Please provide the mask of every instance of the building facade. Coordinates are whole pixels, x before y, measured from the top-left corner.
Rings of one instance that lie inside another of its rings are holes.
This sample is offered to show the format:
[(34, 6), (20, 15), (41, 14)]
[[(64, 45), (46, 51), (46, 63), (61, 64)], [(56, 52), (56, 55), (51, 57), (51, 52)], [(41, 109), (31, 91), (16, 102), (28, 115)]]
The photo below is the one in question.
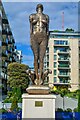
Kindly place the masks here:
[(61, 84), (66, 85), (71, 84), (71, 90), (73, 91), (77, 89), (78, 89), (79, 81), (80, 77), (79, 72), (80, 74), (80, 39), (79, 41), (80, 37), (80, 34), (76, 32), (56, 32), (50, 31), (49, 41), (48, 46), (45, 57), (44, 62), (44, 67), (45, 71), (47, 69), (51, 69), (52, 71), (52, 75), (51, 73), (48, 77), (49, 84), (50, 86), (54, 84), (55, 85), (63, 85)]
[(0, 3), (0, 86), (2, 85), (3, 90), (2, 93), (6, 93), (7, 89), (7, 76), (8, 78), (7, 73), (7, 67), (9, 63), (14, 62), (19, 62), (17, 61), (21, 62), (21, 58), (22, 56), (20, 53), (20, 57), (15, 45), (15, 41), (10, 27), (7, 17), (5, 13), (5, 11), (1, 2)]

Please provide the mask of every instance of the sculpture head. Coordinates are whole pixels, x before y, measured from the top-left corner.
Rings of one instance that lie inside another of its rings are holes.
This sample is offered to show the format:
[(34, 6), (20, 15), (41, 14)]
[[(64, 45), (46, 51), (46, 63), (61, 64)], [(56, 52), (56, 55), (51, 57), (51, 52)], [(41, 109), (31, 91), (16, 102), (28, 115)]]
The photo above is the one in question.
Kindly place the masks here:
[(42, 13), (43, 9), (43, 5), (42, 4), (38, 4), (36, 8), (36, 10), (38, 13)]

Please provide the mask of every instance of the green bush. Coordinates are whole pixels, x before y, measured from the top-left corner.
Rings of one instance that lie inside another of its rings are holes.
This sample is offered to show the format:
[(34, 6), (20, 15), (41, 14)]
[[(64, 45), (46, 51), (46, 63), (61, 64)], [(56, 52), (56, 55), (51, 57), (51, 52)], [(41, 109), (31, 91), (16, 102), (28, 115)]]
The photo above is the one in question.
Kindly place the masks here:
[(22, 110), (22, 108), (18, 107), (17, 110), (18, 111)]
[(57, 112), (63, 112), (63, 109), (61, 108), (57, 108)]
[(9, 112), (3, 108), (1, 108), (0, 110), (0, 114), (1, 112), (3, 114)]
[(78, 112), (78, 108), (74, 108), (73, 110), (74, 112)]
[(72, 112), (72, 109), (68, 108), (64, 111), (67, 112)]
[(78, 90), (78, 112), (80, 112), (80, 90)]
[(16, 111), (17, 113), (18, 109), (18, 101), (16, 97), (14, 97), (11, 105), (11, 111)]

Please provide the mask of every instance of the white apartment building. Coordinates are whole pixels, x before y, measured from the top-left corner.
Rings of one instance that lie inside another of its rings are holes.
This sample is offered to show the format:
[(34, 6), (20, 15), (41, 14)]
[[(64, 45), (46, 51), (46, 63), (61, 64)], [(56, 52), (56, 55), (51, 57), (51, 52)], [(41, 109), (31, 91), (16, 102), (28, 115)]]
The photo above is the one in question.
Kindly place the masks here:
[(52, 74), (49, 74), (48, 79), (47, 77), (47, 81), (48, 81), (50, 86), (55, 85), (60, 85), (64, 84), (66, 85), (71, 84), (71, 91), (73, 91), (77, 89), (78, 89), (79, 82), (80, 78), (79, 73), (80, 73), (79, 69), (80, 70), (80, 42), (79, 38), (80, 40), (80, 34), (77, 32), (61, 32), (63, 31), (58, 32), (50, 31), (49, 41), (48, 46), (45, 57), (44, 62), (44, 69), (47, 70), (45, 69), (50, 69), (52, 70)]

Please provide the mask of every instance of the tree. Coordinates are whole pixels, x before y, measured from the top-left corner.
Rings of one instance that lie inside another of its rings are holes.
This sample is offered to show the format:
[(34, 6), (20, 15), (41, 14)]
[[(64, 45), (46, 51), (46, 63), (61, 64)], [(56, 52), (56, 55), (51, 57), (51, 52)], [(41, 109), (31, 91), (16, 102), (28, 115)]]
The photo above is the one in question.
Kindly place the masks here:
[(78, 112), (80, 112), (80, 88), (78, 91)]
[(8, 66), (8, 75), (9, 77), (7, 82), (9, 87), (13, 89), (14, 88), (21, 88), (19, 89), (24, 90), (28, 87), (29, 83), (29, 78), (27, 74), (26, 75), (26, 71), (29, 67), (26, 65), (14, 62), (15, 63), (10, 63)]
[(18, 110), (18, 101), (16, 96), (14, 96), (13, 99), (11, 106), (11, 111), (13, 111), (17, 112)]
[(74, 29), (70, 28), (68, 28), (64, 31), (69, 32), (74, 32)]

